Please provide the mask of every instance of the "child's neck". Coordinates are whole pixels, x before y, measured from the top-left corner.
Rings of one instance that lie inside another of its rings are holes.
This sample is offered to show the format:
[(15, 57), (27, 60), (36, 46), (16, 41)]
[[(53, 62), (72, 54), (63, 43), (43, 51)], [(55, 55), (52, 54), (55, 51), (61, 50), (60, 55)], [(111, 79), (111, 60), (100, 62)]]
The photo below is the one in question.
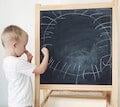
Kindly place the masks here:
[(17, 57), (17, 55), (13, 52), (9, 52), (11, 51), (6, 50), (6, 56), (12, 56)]

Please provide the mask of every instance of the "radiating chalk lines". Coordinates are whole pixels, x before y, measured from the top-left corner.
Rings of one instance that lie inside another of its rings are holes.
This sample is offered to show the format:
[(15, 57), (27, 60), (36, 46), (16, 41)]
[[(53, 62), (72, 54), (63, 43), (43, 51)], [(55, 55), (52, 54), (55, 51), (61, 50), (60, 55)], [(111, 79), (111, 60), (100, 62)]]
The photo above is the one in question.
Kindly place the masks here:
[[(100, 78), (100, 73), (102, 73), (105, 68), (105, 67), (110, 66), (109, 63), (109, 61), (106, 62), (106, 63), (102, 60), (106, 57), (109, 57), (109, 55), (107, 55), (103, 57), (100, 59), (100, 66), (99, 71), (97, 65), (93, 65), (91, 64), (92, 71), (91, 69), (92, 72), (86, 72), (85, 68), (81, 74), (80, 71), (81, 73), (80, 69), (80, 65), (76, 65), (76, 63), (72, 65), (67, 62), (62, 63), (62, 65), (63, 65), (61, 69), (60, 69), (59, 65), (61, 65), (62, 60), (57, 62), (57, 64), (54, 59), (51, 58), (49, 64), (49, 68), (53, 70), (54, 73), (55, 71), (58, 72), (58, 71), (64, 73), (63, 78), (64, 80), (66, 75), (75, 76), (76, 77), (75, 81), (76, 85), (78, 82), (79, 76), (82, 76), (83, 79), (86, 79), (86, 76), (89, 75), (93, 75), (93, 79), (96, 80), (98, 79), (96, 78)], [(72, 67), (73, 69), (71, 70), (75, 71), (75, 69), (79, 69), (77, 71), (77, 73), (78, 74), (69, 72), (70, 69), (70, 72)]]
[[(66, 62), (64, 62), (62, 67), (59, 70), (60, 63), (61, 65), (62, 60), (57, 61), (57, 62), (51, 57), (50, 61), (49, 62), (49, 68), (50, 68), (54, 71), (52, 72), (59, 71), (63, 73), (64, 73), (63, 78), (64, 80), (67, 74), (68, 75), (74, 76), (76, 77), (75, 81), (76, 85), (78, 82), (79, 76), (82, 76), (83, 79), (86, 79), (86, 75), (93, 75), (93, 78), (96, 82), (97, 78), (100, 78), (100, 73), (104, 72), (104, 70), (107, 66), (111, 67), (112, 53), (111, 44), (112, 46), (112, 40), (111, 33), (112, 29), (111, 14), (110, 15), (106, 14), (102, 11), (95, 10), (95, 8), (89, 15), (89, 11), (91, 11), (87, 9), (83, 11), (79, 10), (69, 11), (66, 13), (63, 11), (51, 11), (51, 13), (54, 17), (55, 18), (48, 16), (42, 16), (41, 19), (41, 26), (44, 26), (45, 28), (41, 39), (43, 43), (44, 46), (53, 46), (53, 44), (45, 42), (47, 41), (45, 40), (52, 39), (54, 34), (54, 30), (58, 20), (61, 21), (66, 19), (67, 17), (65, 16), (69, 16), (74, 15), (87, 17), (93, 20), (93, 24), (96, 24), (95, 28), (93, 29), (98, 30), (101, 32), (97, 35), (98, 37), (97, 42), (96, 40), (95, 46), (99, 48), (97, 49), (102, 52), (102, 51), (108, 48), (110, 45), (110, 53), (107, 52), (107, 49), (106, 52), (107, 54), (100, 57), (99, 62), (99, 66), (98, 68), (97, 64), (91, 64), (91, 72), (88, 72), (84, 69), (80, 75), (80, 73), (81, 65), (77, 65), (76, 63), (73, 65), (69, 64)], [(69, 68), (70, 70), (72, 66), (73, 72), (76, 68), (77, 69), (77, 73), (73, 73), (69, 72)], [(110, 22), (106, 21), (100, 21), (105, 18), (109, 18), (110, 20)], [(104, 60), (105, 58), (109, 58), (108, 59), (105, 63)], [(49, 20), (49, 22), (44, 22), (45, 19)], [(108, 42), (109, 40), (109, 44)], [(70, 54), (72, 54), (71, 52)]]

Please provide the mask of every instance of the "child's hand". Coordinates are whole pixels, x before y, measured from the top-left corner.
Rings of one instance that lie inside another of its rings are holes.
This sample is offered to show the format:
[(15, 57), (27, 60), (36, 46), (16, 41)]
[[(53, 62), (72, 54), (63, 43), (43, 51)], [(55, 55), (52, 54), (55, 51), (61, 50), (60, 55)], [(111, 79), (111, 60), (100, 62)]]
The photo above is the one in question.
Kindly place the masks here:
[(48, 66), (49, 54), (49, 53), (48, 49), (45, 47), (44, 46), (41, 50), (44, 56), (41, 63), (40, 62), (40, 66), (39, 64), (34, 70), (33, 73), (38, 74), (43, 74), (46, 70)]
[(44, 46), (41, 50), (44, 56), (48, 56), (49, 54), (49, 52), (47, 48), (45, 47)]
[(33, 57), (31, 53), (27, 50), (25, 52), (26, 56), (27, 54), (28, 62), (32, 63), (31, 62)]

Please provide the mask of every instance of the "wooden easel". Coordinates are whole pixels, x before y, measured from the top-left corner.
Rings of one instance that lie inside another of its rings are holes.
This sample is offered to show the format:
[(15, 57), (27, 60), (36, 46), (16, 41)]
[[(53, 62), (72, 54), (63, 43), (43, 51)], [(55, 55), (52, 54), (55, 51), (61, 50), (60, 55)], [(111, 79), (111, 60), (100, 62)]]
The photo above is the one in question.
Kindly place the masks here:
[(120, 31), (118, 27), (118, 23), (120, 24), (118, 20), (120, 9), (118, 6), (119, 5), (120, 7), (120, 4), (118, 0), (112, 0), (111, 2), (101, 3), (95, 3), (83, 4), (65, 5), (43, 5), (43, 6), (39, 4), (36, 5), (36, 9), (35, 14), (36, 18), (35, 19), (35, 38), (36, 36), (35, 41), (36, 39), (35, 44), (36, 48), (35, 53), (35, 61), (37, 65), (39, 65), (40, 59), (40, 39), (40, 11), (50, 10), (54, 10), (58, 9), (62, 10), (63, 9), (75, 9), (96, 8), (112, 8), (113, 17), (112, 18), (113, 23), (112, 26), (112, 62), (112, 85), (58, 85), (52, 84), (54, 85), (44, 84), (40, 84), (40, 75), (36, 75), (35, 80), (35, 107), (41, 107), (40, 104), (40, 89), (43, 89), (44, 91), (45, 99), (44, 103), (46, 101), (48, 97), (52, 94), (53, 90), (75, 91), (80, 91), (87, 92), (91, 91), (96, 92), (101, 92), (103, 93), (103, 97), (105, 97), (108, 104), (106, 107), (118, 107), (118, 34), (120, 34)]
[(42, 103), (41, 102), (41, 107), (45, 107), (44, 106), (49, 99), (50, 98), (52, 97), (57, 98), (57, 97), (62, 98), (67, 98), (80, 99), (83, 98), (81, 99), (86, 99), (101, 100), (105, 100), (106, 102), (106, 106), (104, 107), (110, 107), (110, 92), (105, 92), (99, 91), (95, 92), (89, 91), (73, 91), (65, 90), (67, 91), (63, 90), (52, 90), (46, 97)]

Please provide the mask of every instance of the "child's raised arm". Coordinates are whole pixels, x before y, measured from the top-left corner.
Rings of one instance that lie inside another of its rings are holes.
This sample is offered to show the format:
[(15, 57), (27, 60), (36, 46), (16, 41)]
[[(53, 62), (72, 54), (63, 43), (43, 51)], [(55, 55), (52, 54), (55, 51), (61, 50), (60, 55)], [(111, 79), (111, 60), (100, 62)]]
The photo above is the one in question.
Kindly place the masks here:
[(44, 57), (40, 65), (36, 66), (36, 67), (33, 72), (33, 73), (38, 74), (42, 74), (46, 71), (48, 64), (49, 57), (49, 53), (48, 49), (44, 47), (44, 48), (41, 49), (42, 53), (43, 53)]
[(25, 54), (27, 55), (27, 61), (31, 63), (33, 57), (31, 53), (27, 50), (25, 50)]

